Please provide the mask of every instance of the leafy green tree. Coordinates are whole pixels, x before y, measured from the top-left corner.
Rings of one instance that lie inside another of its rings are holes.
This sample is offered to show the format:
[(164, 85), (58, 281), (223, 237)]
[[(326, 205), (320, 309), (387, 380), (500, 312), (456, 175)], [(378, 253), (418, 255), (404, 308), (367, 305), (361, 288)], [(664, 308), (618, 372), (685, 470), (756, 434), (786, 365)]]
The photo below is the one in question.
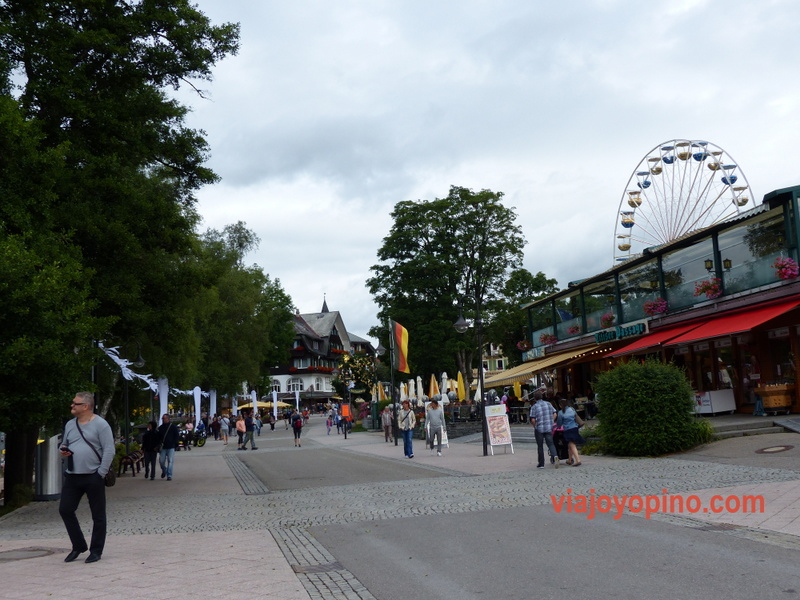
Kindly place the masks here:
[[(503, 193), (484, 190), (477, 192), (454, 185), (446, 198), (429, 201), (405, 201), (397, 204), (392, 214), (394, 224), (378, 252), (380, 263), (370, 268), (374, 274), (366, 283), (380, 309), (379, 317), (384, 324), (390, 318), (403, 324), (409, 330), (409, 357), (412, 373), (422, 374), (461, 371), (468, 382), (471, 378), (472, 367), (478, 355), (474, 328), (465, 336), (456, 333), (453, 328), (460, 306), (467, 318), (474, 318), (479, 310), (483, 313), (487, 304), (500, 294), (509, 270), (519, 266), (525, 241), (513, 210), (502, 205)], [(388, 348), (387, 334), (375, 327), (370, 334), (381, 338)]]
[(487, 311), (490, 315), (490, 322), (486, 329), (486, 336), (489, 341), (502, 347), (504, 356), (507, 358), (509, 366), (521, 364), (523, 351), (518, 347), (518, 343), (525, 341), (531, 342), (526, 313), (521, 307), (526, 304), (558, 291), (557, 281), (546, 277), (544, 273), (538, 272), (535, 276), (523, 267), (511, 272), (502, 290), (501, 295), (487, 304)]
[[(193, 276), (191, 255), (196, 249), (194, 191), (217, 178), (204, 164), (208, 149), (202, 133), (184, 126), (187, 108), (167, 95), (166, 89), (209, 79), (215, 62), (238, 49), (238, 25), (215, 26), (187, 0), (173, 2), (72, 0), (27, 1), (9, 0), (0, 3), (0, 113), (13, 134), (6, 142), (0, 166), (5, 172), (3, 244), (8, 255), (18, 257), (28, 274), (8, 273), (16, 281), (35, 281), (38, 274), (48, 272), (51, 280), (37, 284), (50, 298), (36, 298), (46, 314), (63, 300), (63, 313), (73, 319), (73, 329), (65, 324), (52, 342), (60, 347), (58, 356), (44, 352), (42, 361), (49, 360), (51, 379), (38, 385), (59, 390), (58, 396), (29, 396), (28, 387), (7, 391), (12, 401), (25, 397), (29, 404), (15, 404), (15, 422), (45, 423), (47, 411), (33, 401), (61, 403), (61, 416), (68, 415), (65, 402), (78, 385), (89, 388), (89, 369), (81, 364), (64, 374), (65, 354), (91, 346), (91, 339), (106, 339), (111, 345), (141, 343), (155, 374), (196, 369), (201, 351), (191, 308), (200, 285)], [(34, 342), (17, 350), (32, 353), (41, 346)], [(35, 363), (32, 357), (18, 356), (18, 364)], [(28, 288), (18, 291), (19, 298), (32, 297)], [(35, 337), (34, 325), (21, 336)], [(15, 159), (18, 155), (29, 158), (27, 166)], [(58, 261), (59, 272), (49, 267)]]
[(204, 388), (212, 387), (223, 393), (236, 393), (244, 382), (267, 389), (269, 380), (262, 377), (270, 368), (287, 360), (294, 336), (292, 300), (282, 289), (278, 280), (272, 280), (259, 267), (243, 267), (244, 254), (257, 246), (259, 239), (240, 222), (235, 225), (226, 227), (222, 233), (212, 230), (206, 233), (203, 240), (203, 261), (206, 278), (211, 284), (203, 295), (202, 305), (205, 309), (198, 327), (202, 337), (202, 359), (200, 371)]

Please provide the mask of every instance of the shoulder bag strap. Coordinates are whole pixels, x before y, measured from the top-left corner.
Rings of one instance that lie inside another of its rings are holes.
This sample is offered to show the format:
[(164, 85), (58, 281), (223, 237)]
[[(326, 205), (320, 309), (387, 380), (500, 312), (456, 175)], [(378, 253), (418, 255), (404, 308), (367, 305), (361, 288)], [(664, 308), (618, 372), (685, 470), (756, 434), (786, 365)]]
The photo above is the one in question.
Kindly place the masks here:
[(95, 447), (88, 441), (83, 433), (76, 417), (75, 423), (78, 430), (81, 436), (89, 447), (94, 451), (98, 458), (102, 462), (102, 457)]

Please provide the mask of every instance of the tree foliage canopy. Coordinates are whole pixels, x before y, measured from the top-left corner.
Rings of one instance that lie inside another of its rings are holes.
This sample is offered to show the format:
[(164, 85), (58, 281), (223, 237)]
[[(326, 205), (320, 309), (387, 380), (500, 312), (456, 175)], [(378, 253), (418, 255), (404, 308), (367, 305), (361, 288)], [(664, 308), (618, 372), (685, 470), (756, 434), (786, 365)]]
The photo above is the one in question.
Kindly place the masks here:
[[(520, 265), (525, 241), (513, 210), (502, 205), (503, 193), (484, 190), (477, 192), (453, 185), (447, 197), (430, 201), (406, 201), (398, 203), (392, 213), (394, 223), (378, 252), (380, 263), (370, 268), (374, 275), (366, 282), (379, 307), (379, 319), (386, 324), (390, 318), (403, 324), (409, 330), (409, 357), (412, 373), (420, 374), (454, 372), (456, 366), (470, 380), (473, 355), (477, 355), (476, 341), (472, 335), (464, 337), (453, 330), (460, 306), (468, 318), (500, 294), (509, 270)], [(386, 333), (374, 329), (371, 334), (386, 340)]]
[[(197, 83), (210, 80), (215, 63), (238, 50), (238, 24), (215, 25), (188, 0), (0, 0), (0, 421), (0, 430), (10, 431), (8, 463), (26, 463), (40, 426), (59, 427), (68, 413), (67, 399), (78, 389), (93, 387), (100, 393), (101, 412), (118, 397), (117, 376), (90, 378), (91, 365), (105, 362), (93, 347), (93, 339), (134, 353), (140, 347), (150, 373), (193, 386), (202, 382), (230, 389), (233, 379), (254, 381), (291, 344), (291, 301), (278, 284), (255, 267), (243, 267), (243, 256), (258, 240), (241, 222), (222, 233), (198, 237), (194, 192), (218, 178), (205, 164), (209, 150), (202, 131), (187, 128), (184, 120), (189, 108), (168, 94), (184, 85), (204, 96)], [(6, 471), (7, 491), (22, 480), (21, 469)]]

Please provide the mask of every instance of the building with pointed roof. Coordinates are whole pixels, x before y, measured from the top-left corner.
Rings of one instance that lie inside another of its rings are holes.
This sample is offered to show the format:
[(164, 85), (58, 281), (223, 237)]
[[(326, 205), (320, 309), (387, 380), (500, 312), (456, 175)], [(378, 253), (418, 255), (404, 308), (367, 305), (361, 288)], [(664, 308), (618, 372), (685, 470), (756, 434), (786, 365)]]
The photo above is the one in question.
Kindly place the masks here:
[(300, 314), (299, 311), (293, 316), (295, 335), (289, 363), (272, 369), (272, 390), (278, 393), (279, 400), (294, 403), (299, 393), (302, 404), (317, 404), (330, 402), (335, 393), (332, 383), (334, 377), (333, 372), (343, 355), (361, 352), (374, 356), (376, 351), (372, 343), (347, 331), (341, 313), (329, 310), (326, 299), (323, 303), (320, 312)]

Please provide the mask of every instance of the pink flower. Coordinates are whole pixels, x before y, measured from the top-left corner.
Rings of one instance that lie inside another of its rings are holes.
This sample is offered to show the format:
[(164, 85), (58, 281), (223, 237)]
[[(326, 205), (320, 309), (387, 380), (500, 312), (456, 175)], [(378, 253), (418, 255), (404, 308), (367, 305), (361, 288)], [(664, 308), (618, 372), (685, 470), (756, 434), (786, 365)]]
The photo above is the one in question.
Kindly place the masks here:
[(710, 279), (696, 282), (695, 287), (694, 296), (699, 296), (705, 294), (707, 298), (712, 299), (719, 297), (721, 294), (721, 285), (722, 281), (718, 278), (712, 278)]
[(647, 301), (643, 304), (643, 309), (646, 315), (653, 316), (667, 312), (668, 305), (667, 301), (660, 297), (653, 300)]
[(778, 257), (772, 265), (775, 269), (779, 279), (785, 280), (797, 278), (800, 273), (800, 269), (796, 261), (791, 258), (785, 257)]

